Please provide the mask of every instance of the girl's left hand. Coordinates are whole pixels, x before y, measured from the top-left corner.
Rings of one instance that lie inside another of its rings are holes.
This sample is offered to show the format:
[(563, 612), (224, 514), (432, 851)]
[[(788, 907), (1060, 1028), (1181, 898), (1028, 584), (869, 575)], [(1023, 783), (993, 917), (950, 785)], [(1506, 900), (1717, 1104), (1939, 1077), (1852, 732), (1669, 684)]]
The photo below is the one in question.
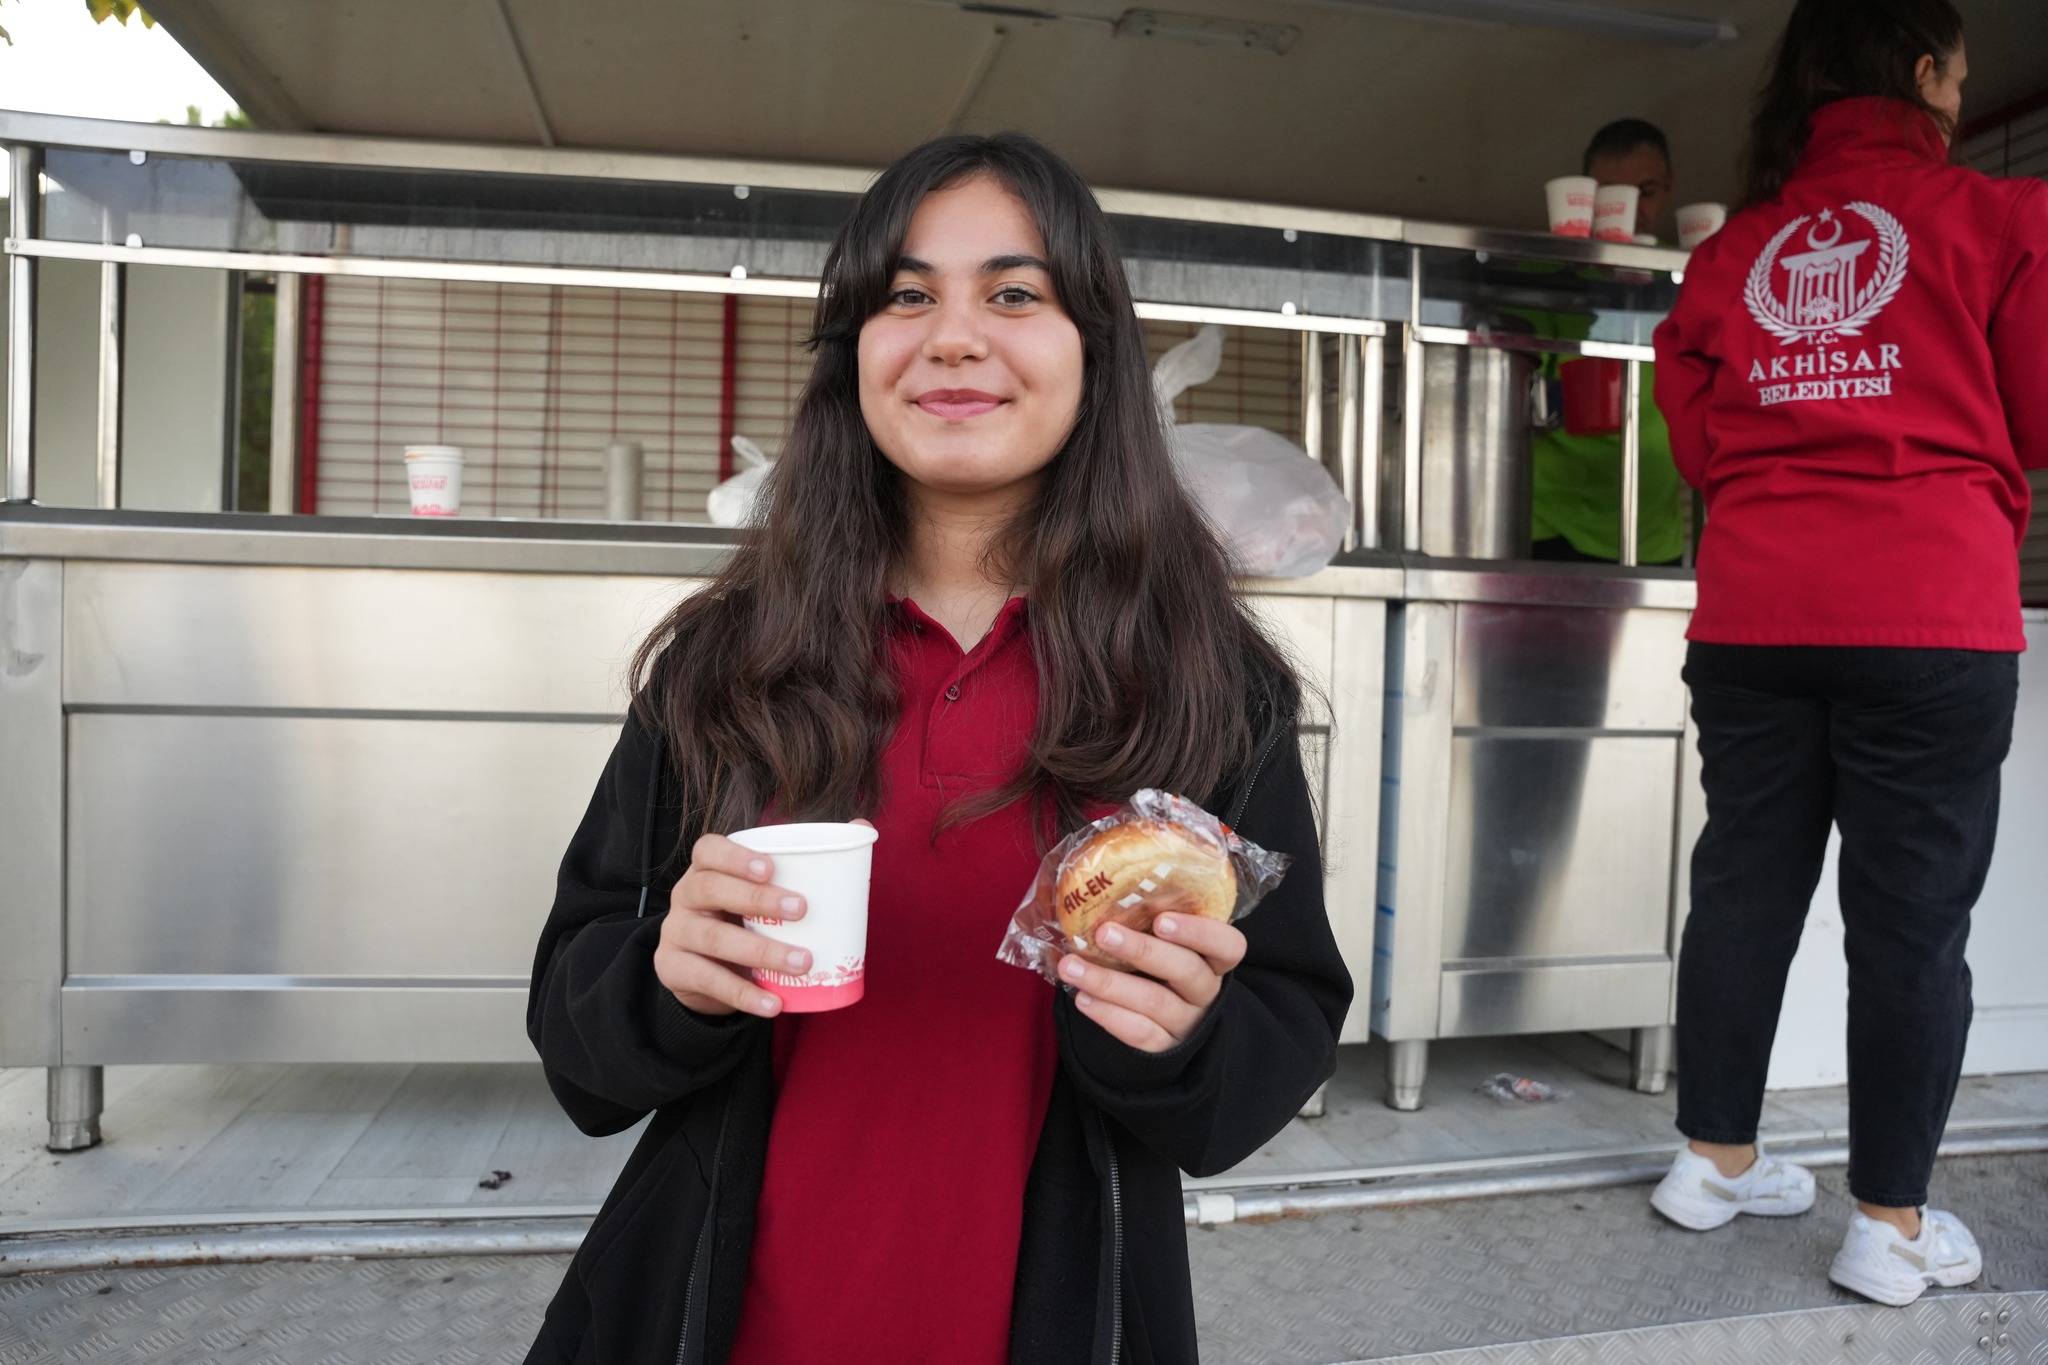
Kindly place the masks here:
[(1123, 1043), (1146, 1052), (1165, 1052), (1188, 1038), (1221, 991), (1223, 977), (1243, 961), (1247, 946), (1243, 933), (1232, 925), (1188, 914), (1163, 914), (1154, 922), (1152, 934), (1117, 925), (1102, 925), (1095, 934), (1095, 947), (1131, 965), (1133, 973), (1104, 968), (1070, 953), (1059, 962), (1059, 978), (1077, 988), (1076, 1003), (1081, 1012)]

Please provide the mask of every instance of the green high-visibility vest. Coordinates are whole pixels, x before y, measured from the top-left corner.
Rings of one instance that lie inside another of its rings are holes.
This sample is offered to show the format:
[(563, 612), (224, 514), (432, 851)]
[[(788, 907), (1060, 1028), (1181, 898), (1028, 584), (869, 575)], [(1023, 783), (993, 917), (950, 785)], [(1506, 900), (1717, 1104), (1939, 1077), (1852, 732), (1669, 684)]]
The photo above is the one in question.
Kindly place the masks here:
[[(1560, 428), (1532, 432), (1532, 539), (1562, 537), (1583, 554), (1619, 562), (1622, 436), (1572, 436)], [(1678, 560), (1684, 552), (1684, 484), (1673, 462), (1668, 427), (1653, 398), (1655, 366), (1645, 363), (1641, 379), (1639, 518), (1639, 562), (1649, 564)], [(1539, 338), (1578, 341), (1587, 340), (1595, 321), (1593, 315), (1512, 308), (1503, 310), (1531, 323)], [(1541, 375), (1552, 380), (1568, 357), (1541, 356)]]

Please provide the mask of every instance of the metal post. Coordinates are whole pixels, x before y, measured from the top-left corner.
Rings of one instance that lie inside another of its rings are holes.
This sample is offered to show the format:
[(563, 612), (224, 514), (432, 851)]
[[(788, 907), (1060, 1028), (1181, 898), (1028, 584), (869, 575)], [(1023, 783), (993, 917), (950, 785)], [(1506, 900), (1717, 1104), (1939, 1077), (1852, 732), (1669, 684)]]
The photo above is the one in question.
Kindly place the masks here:
[(1306, 1119), (1323, 1118), (1326, 1113), (1326, 1101), (1328, 1086), (1327, 1081), (1315, 1090), (1299, 1111), (1299, 1117)]
[(1410, 298), (1409, 315), (1404, 337), (1404, 375), (1402, 495), (1402, 550), (1412, 553), (1420, 551), (1422, 538), (1421, 478), (1423, 445), (1424, 349), (1419, 337), (1423, 296), (1423, 254), (1419, 247), (1410, 249)]
[(1302, 333), (1303, 350), (1302, 363), (1302, 444), (1308, 455), (1319, 463), (1323, 462), (1323, 413), (1324, 381), (1322, 348), (1323, 334), (1312, 331)]
[(1380, 501), (1383, 434), (1385, 366), (1385, 337), (1371, 336), (1364, 339), (1362, 359), (1362, 376), (1359, 486), (1354, 503), (1354, 532), (1357, 546), (1376, 551), (1381, 546)]
[(49, 1125), (48, 1150), (55, 1152), (79, 1151), (98, 1145), (101, 1140), (100, 1123), (104, 1098), (104, 1072), (101, 1066), (64, 1065), (47, 1068), (47, 1116)]
[(1632, 1089), (1645, 1094), (1662, 1094), (1666, 1089), (1675, 1047), (1675, 1034), (1672, 1026), (1667, 1024), (1633, 1029), (1631, 1037), (1631, 1057)]
[(1339, 336), (1339, 428), (1338, 455), (1342, 490), (1353, 513), (1353, 527), (1347, 528), (1343, 547), (1348, 551), (1357, 547), (1356, 517), (1361, 479), (1361, 407), (1362, 371), (1361, 338), (1353, 333)]
[[(33, 500), (34, 484), (31, 445), (34, 410), (36, 287), (36, 258), (18, 255), (9, 258), (9, 301), (7, 335), (7, 378), (8, 412), (5, 448), (5, 502), (28, 502)], [(42, 150), (22, 144), (8, 145), (10, 164), (9, 237), (20, 240), (39, 236), (39, 203)]]
[(110, 261), (101, 263), (98, 375), (97, 454), (97, 506), (106, 510), (120, 507), (120, 454), (122, 411), (122, 365), (125, 301), (125, 265)]
[(1640, 427), (1641, 413), (1641, 361), (1627, 360), (1624, 399), (1621, 484), (1620, 565), (1631, 567), (1639, 565), (1639, 504), (1641, 445)]
[(1387, 1067), (1387, 1105), (1397, 1111), (1412, 1112), (1421, 1109), (1422, 1091), (1426, 1079), (1429, 1044), (1427, 1040), (1389, 1041)]
[(301, 316), (305, 276), (281, 273), (276, 276), (270, 445), (269, 513), (290, 516), (297, 507), (299, 386), (301, 343)]

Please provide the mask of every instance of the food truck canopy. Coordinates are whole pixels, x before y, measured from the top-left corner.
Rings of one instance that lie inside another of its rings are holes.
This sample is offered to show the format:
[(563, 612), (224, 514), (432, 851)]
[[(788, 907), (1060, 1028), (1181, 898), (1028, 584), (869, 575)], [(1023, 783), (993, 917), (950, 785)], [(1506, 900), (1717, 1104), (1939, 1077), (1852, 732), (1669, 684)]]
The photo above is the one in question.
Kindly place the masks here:
[[(1515, 227), (1540, 227), (1542, 180), (1575, 171), (1589, 133), (1611, 119), (1638, 115), (1662, 125), (1673, 142), (1682, 199), (1731, 199), (1747, 100), (1791, 0), (1161, 0), (1142, 8), (1117, 0), (590, 0), (570, 5), (534, 0), (356, 0), (348, 6), (263, 0), (157, 0), (148, 7), (262, 127), (879, 166), (931, 133), (1025, 128), (1049, 140), (1097, 184)], [(1974, 55), (1970, 107), (1984, 111), (2048, 87), (2048, 31), (2037, 0), (1962, 0)]]

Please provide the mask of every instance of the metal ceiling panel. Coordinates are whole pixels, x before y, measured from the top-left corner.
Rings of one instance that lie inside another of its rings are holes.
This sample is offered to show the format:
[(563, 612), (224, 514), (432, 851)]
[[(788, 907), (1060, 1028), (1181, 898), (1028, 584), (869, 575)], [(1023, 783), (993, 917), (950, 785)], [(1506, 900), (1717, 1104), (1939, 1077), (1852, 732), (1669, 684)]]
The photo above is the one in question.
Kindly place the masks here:
[[(1424, 0), (1393, 7), (1352, 0), (1173, 0), (1131, 23), (1123, 0), (1043, 0), (1043, 8), (927, 0), (589, 0), (571, 6), (535, 0), (358, 0), (346, 7), (253, 0), (158, 0), (151, 11), (267, 127), (777, 160), (873, 168), (937, 131), (1024, 128), (1049, 140), (1100, 185), (1514, 227), (1541, 226), (1541, 181), (1575, 169), (1586, 137), (1613, 117), (1644, 116), (1666, 128), (1674, 147), (1680, 201), (1731, 198), (1747, 103), (1791, 0), (1596, 0), (1599, 9), (1627, 17), (1701, 19), (1733, 29), (1735, 40), (1701, 47), (1528, 24), (1475, 21), (1469, 2), (1433, 19)], [(1984, 109), (2048, 86), (2048, 29), (2039, 0), (1963, 0), (1972, 44), (1971, 107)], [(1548, 0), (1483, 11), (1544, 13)]]

